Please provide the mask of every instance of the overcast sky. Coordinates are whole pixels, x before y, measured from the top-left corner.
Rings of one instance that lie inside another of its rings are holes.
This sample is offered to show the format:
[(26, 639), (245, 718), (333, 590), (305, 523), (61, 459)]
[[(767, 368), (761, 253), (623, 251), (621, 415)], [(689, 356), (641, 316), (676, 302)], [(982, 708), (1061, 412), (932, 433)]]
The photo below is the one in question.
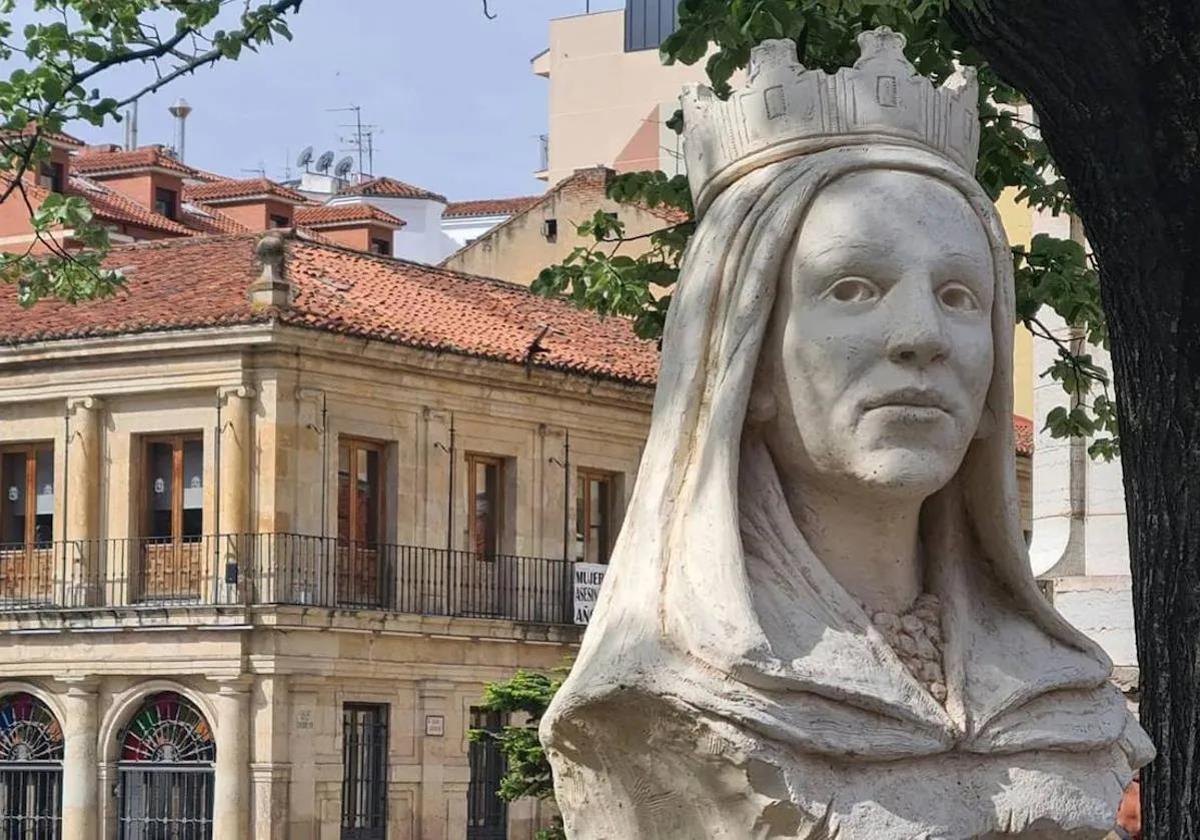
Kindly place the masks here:
[[(186, 153), (188, 163), (231, 176), (252, 177), (261, 164), (270, 178), (281, 179), (305, 145), (348, 155), (352, 113), (331, 113), (327, 109), (360, 104), (364, 122), (378, 125), (374, 170), (459, 199), (539, 193), (544, 185), (531, 176), (538, 163), (537, 135), (546, 132), (548, 81), (530, 73), (530, 59), (547, 46), (549, 19), (582, 13), (586, 0), (490, 0), (496, 20), (483, 18), (480, 0), (306, 0), (291, 24), (294, 38), (180, 79), (140, 103), (139, 144), (172, 142), (173, 130), (167, 106), (184, 96), (194, 109), (188, 121)], [(88, 142), (123, 142), (124, 125), (110, 124), (101, 129), (76, 124), (68, 129)], [(134, 80), (122, 77), (115, 89), (104, 88), (104, 95), (128, 94)], [(623, 0), (590, 0), (593, 11), (623, 7)]]

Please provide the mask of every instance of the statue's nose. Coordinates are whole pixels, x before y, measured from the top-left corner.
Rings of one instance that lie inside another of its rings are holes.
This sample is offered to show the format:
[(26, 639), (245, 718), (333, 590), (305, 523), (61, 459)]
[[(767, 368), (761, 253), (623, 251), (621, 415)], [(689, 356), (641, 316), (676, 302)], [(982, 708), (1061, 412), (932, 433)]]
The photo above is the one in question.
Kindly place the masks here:
[(890, 320), (887, 347), (888, 358), (897, 364), (922, 367), (944, 360), (948, 355), (950, 350), (937, 300), (926, 284), (922, 283), (916, 288), (908, 290), (894, 298), (895, 305), (889, 315)]

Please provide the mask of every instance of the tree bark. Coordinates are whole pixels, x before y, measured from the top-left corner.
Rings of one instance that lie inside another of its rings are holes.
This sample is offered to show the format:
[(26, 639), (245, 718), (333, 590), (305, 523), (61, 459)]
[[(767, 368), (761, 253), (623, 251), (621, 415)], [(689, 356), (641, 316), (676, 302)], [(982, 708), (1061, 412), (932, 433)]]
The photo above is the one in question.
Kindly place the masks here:
[(952, 0), (951, 23), (981, 51), (1005, 80), (1024, 92), (1039, 115), (1043, 136), (1070, 188), (1100, 267), (1102, 301), (1110, 330), (1124, 474), (1141, 688), (1141, 719), (1160, 754), (1142, 775), (1144, 837), (1165, 840), (1200, 837), (1200, 764), (1197, 760), (1200, 721), (1200, 289), (1200, 0)]

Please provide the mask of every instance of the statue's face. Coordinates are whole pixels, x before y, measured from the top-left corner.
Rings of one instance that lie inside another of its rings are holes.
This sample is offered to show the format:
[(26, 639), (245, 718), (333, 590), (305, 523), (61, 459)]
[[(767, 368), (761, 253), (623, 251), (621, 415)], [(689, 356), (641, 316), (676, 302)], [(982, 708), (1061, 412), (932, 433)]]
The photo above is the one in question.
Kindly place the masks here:
[(755, 402), (769, 395), (775, 412), (766, 427), (768, 443), (779, 468), (804, 483), (819, 482), (834, 491), (932, 495), (952, 478), (977, 430), (992, 373), (993, 345), (990, 320), (994, 289), (994, 271), (988, 239), (976, 214), (959, 192), (932, 177), (901, 171), (868, 170), (839, 179), (815, 197), (799, 233), (790, 270), (782, 279), (756, 382)]

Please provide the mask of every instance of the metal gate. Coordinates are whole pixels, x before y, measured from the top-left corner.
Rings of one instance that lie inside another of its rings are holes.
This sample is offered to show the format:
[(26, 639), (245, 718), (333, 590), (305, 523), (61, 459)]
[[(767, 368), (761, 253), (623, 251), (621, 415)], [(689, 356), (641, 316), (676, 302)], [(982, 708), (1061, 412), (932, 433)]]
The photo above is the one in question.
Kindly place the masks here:
[(199, 711), (186, 699), (172, 691), (149, 696), (122, 734), (118, 784), (119, 809), (118, 818), (120, 840), (213, 840), (213, 827), (215, 745), (211, 728)]
[(345, 704), (343, 708), (343, 770), (341, 836), (342, 840), (385, 840), (387, 828), (387, 778), (388, 706), (384, 704)]
[(51, 712), (40, 700), (26, 693), (14, 693), (0, 699), (0, 837), (4, 840), (60, 840), (61, 830), (62, 774), (63, 738), (61, 728)]
[[(506, 772), (505, 760), (497, 742), (491, 738), (471, 742), (469, 746), (470, 779), (468, 789), (467, 840), (507, 840), (507, 803), (498, 796), (502, 778)], [(471, 708), (471, 728), (494, 733), (500, 732), (505, 724), (504, 716), (500, 713)]]

